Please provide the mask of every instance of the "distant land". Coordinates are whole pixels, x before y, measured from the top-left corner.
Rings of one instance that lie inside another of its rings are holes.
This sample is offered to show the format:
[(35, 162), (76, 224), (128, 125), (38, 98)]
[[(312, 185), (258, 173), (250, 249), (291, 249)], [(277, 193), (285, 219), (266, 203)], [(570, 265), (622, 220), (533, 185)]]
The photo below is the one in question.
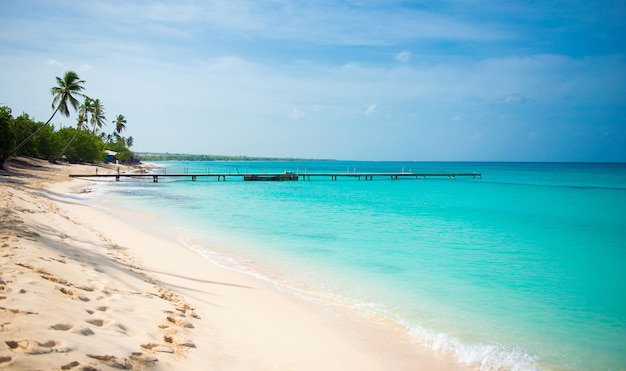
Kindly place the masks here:
[(244, 156), (215, 155), (197, 154), (166, 153), (142, 152), (136, 152), (140, 157), (142, 161), (337, 161), (333, 159), (315, 159), (293, 158), (258, 157)]

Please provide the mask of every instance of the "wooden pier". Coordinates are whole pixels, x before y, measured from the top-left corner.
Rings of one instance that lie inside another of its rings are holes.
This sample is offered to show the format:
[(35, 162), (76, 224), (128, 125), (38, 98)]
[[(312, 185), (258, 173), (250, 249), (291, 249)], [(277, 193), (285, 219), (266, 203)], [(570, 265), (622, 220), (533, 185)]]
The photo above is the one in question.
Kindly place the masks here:
[(284, 172), (282, 173), (199, 173), (195, 174), (191, 173), (176, 173), (170, 174), (164, 173), (160, 174), (150, 173), (119, 173), (97, 174), (70, 174), (70, 178), (114, 178), (119, 182), (121, 177), (132, 178), (142, 178), (151, 179), (155, 183), (159, 182), (159, 178), (187, 178), (196, 181), (199, 177), (208, 178), (213, 178), (224, 181), (228, 178), (240, 178), (246, 181), (287, 181), (310, 180), (313, 178), (324, 178), (332, 180), (338, 180), (338, 178), (352, 178), (368, 180), (372, 180), (376, 178), (385, 178), (395, 180), (403, 178), (425, 179), (430, 178), (443, 178), (454, 179), (458, 177), (472, 178), (473, 179), (482, 177), (481, 173), (415, 173), (411, 172), (383, 173), (303, 173)]

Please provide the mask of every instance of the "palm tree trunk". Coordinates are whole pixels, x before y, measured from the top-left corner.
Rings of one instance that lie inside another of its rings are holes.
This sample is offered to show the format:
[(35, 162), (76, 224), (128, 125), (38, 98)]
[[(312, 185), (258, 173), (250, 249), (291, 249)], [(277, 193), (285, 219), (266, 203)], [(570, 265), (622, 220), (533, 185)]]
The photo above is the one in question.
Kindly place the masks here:
[(59, 105), (57, 107), (51, 116), (45, 124), (40, 127), (21, 142), (6, 156), (2, 160), (0, 163), (0, 169), (5, 170), (6, 168), (6, 162), (12, 157), (27, 143), (45, 127), (48, 125), (59, 109)]
[(70, 145), (75, 139), (77, 136), (80, 129), (77, 128), (75, 132), (71, 138), (68, 142), (64, 147), (60, 153), (54, 158), (54, 162), (56, 162), (58, 158), (62, 157), (65, 153), (65, 152)]

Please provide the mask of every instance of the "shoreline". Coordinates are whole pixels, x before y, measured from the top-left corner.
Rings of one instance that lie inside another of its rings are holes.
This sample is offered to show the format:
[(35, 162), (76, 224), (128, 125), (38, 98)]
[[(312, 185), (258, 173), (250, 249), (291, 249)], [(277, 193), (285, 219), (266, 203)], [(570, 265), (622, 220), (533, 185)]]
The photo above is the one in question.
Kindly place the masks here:
[[(66, 194), (88, 185), (88, 181), (68, 180), (67, 174), (72, 165), (50, 165), (31, 160), (37, 164), (29, 178), (1, 179), (3, 214), (1, 276), (2, 288), (0, 304), (1, 331), (4, 344), (0, 344), (0, 367), (71, 369), (123, 367), (165, 369), (296, 369), (301, 370), (468, 369), (425, 348), (398, 345), (407, 334), (399, 328), (368, 323), (352, 313), (326, 308), (281, 291), (271, 283), (215, 264), (180, 243), (155, 236)], [(41, 180), (52, 167), (55, 174), (65, 170), (65, 178)]]

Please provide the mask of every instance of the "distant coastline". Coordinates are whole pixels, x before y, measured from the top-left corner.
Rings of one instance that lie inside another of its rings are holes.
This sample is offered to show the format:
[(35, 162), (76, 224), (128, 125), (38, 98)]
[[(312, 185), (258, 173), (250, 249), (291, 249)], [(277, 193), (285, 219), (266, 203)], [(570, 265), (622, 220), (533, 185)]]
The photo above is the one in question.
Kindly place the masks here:
[(293, 158), (262, 157), (240, 156), (218, 155), (194, 154), (172, 153), (137, 152), (135, 153), (144, 161), (337, 161), (334, 159), (315, 159)]

